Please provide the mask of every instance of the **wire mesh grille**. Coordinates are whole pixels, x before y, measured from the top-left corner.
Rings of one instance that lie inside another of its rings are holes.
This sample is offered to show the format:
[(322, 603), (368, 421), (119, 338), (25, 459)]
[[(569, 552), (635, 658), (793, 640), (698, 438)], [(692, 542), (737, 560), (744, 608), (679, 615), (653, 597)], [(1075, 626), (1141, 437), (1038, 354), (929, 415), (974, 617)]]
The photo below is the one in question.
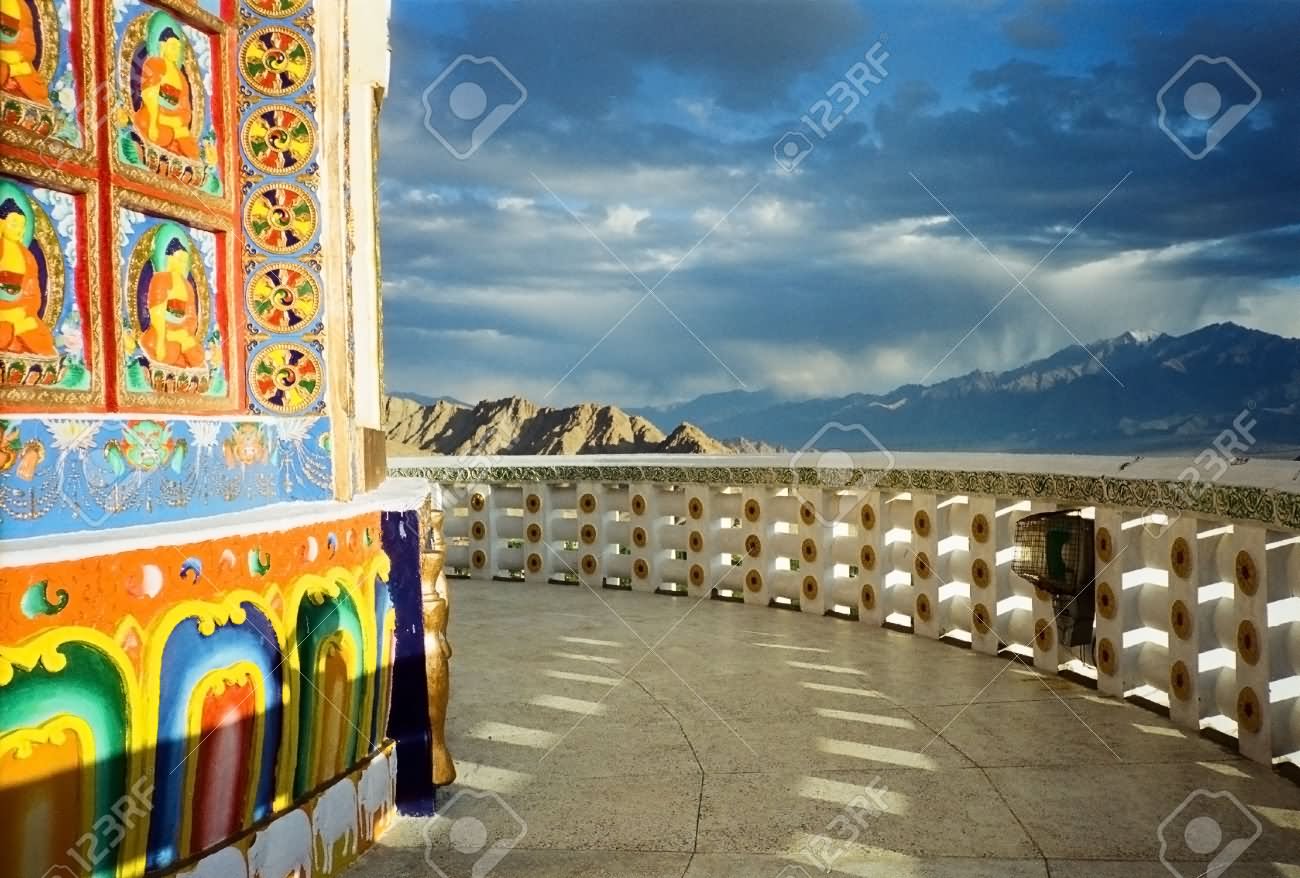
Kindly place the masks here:
[(1094, 522), (1081, 516), (1077, 510), (1034, 514), (1017, 522), (1015, 552), (1012, 568), (1016, 574), (1049, 593), (1071, 597), (1078, 594), (1090, 585), (1094, 577)]

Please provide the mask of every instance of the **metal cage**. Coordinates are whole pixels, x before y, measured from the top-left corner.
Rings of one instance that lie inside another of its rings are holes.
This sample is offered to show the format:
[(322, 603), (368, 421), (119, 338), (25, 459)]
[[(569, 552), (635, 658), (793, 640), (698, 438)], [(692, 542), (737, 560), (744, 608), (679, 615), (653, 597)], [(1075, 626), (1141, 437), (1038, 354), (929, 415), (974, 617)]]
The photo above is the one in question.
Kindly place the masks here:
[(1082, 517), (1078, 509), (1027, 516), (1017, 523), (1015, 552), (1012, 567), (1014, 573), (1052, 595), (1055, 621), (1060, 642), (1066, 646), (1084, 646), (1091, 642), (1095, 612), (1093, 586), (1095, 576), (1094, 521)]

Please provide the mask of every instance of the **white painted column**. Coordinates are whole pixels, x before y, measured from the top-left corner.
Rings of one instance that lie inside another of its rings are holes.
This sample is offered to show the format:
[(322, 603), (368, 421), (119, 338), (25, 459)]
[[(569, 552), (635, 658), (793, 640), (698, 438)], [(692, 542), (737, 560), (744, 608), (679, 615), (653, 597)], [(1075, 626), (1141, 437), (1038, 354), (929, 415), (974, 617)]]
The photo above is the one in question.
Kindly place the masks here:
[(972, 613), (971, 628), (973, 650), (989, 655), (996, 655), (1000, 648), (995, 623), (998, 605), (1001, 598), (996, 557), (998, 549), (997, 502), (993, 496), (975, 496), (970, 499), (969, 548), (970, 565), (967, 576), (971, 586)]
[(938, 500), (935, 494), (913, 491), (912, 495), (911, 542), (912, 555), (911, 559), (912, 607), (913, 629), (915, 633), (933, 639), (938, 639), (942, 633), (939, 609), (938, 541), (937, 512)]

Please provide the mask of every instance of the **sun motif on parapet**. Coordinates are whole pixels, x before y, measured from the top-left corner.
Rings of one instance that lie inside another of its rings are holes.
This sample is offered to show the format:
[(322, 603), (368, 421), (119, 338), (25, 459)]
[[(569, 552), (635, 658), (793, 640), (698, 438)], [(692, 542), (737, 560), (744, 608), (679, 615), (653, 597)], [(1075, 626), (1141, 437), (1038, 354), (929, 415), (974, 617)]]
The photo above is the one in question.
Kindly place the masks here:
[(256, 245), (272, 254), (287, 254), (300, 250), (314, 235), (317, 228), (317, 211), (311, 195), (300, 187), (288, 184), (269, 184), (258, 189), (249, 195), (244, 214), (245, 231)]
[(245, 122), (242, 131), (242, 140), (246, 158), (257, 169), (269, 174), (288, 176), (297, 173), (305, 167), (315, 152), (316, 135), (313, 123), (301, 110), (285, 103), (258, 108)]

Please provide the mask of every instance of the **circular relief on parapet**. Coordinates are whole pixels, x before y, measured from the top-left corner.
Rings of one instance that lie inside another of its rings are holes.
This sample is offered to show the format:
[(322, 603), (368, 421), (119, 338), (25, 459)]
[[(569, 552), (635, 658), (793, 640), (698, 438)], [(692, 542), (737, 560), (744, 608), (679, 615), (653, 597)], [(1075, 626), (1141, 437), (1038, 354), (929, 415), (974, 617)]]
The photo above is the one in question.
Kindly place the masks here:
[(543, 564), (541, 556), (536, 553), (531, 553), (527, 556), (526, 563), (526, 568), (529, 573), (535, 574), (541, 571)]
[(528, 513), (533, 514), (537, 514), (542, 509), (542, 502), (540, 496), (534, 493), (530, 493), (525, 500), (525, 508)]
[(704, 538), (700, 531), (692, 531), (688, 538), (688, 547), (693, 552), (699, 552), (703, 551), (704, 545)]
[(592, 554), (585, 554), (581, 560), (580, 564), (582, 572), (587, 575), (594, 575), (597, 570), (597, 560)]
[(264, 347), (254, 355), (248, 368), (249, 390), (258, 404), (267, 410), (279, 414), (297, 414), (312, 408), (321, 398), (324, 387), (321, 362), (315, 351), (297, 342), (277, 342)]
[(819, 585), (815, 576), (808, 575), (803, 578), (801, 585), (801, 593), (803, 598), (810, 601), (815, 599), (819, 592)]
[(649, 574), (649, 564), (643, 559), (636, 559), (633, 564), (632, 569), (636, 578), (641, 579), (647, 578)]
[(746, 520), (752, 523), (758, 521), (761, 516), (761, 505), (757, 499), (751, 498), (744, 503), (743, 509), (743, 513)]
[(646, 530), (641, 527), (635, 527), (632, 532), (632, 541), (635, 546), (639, 548), (643, 548), (647, 545), (648, 539)]
[(525, 536), (530, 543), (537, 543), (541, 541), (543, 534), (541, 526), (536, 523), (530, 523), (525, 530)]
[(691, 519), (696, 520), (701, 519), (704, 513), (704, 506), (702, 500), (697, 497), (692, 497), (688, 502), (688, 513)]
[(804, 562), (812, 563), (816, 561), (818, 556), (818, 550), (816, 542), (810, 538), (802, 540), (801, 547), (801, 557)]
[(1097, 586), (1096, 597), (1097, 610), (1104, 619), (1111, 620), (1115, 618), (1117, 609), (1117, 600), (1113, 590), (1108, 582), (1102, 582)]
[(1258, 696), (1251, 687), (1245, 687), (1240, 691), (1237, 701), (1237, 718), (1239, 727), (1249, 733), (1258, 733), (1262, 726), (1262, 710)]
[(1185, 663), (1180, 660), (1173, 663), (1170, 673), (1170, 688), (1175, 697), (1182, 701), (1188, 701), (1191, 696), (1191, 676)]
[(321, 300), (319, 283), (311, 271), (302, 265), (287, 263), (271, 263), (261, 268), (250, 277), (246, 289), (246, 306), (249, 314), (259, 327), (271, 333), (288, 333), (300, 331), (310, 326), (319, 313)]
[(1097, 528), (1095, 539), (1095, 543), (1098, 559), (1105, 563), (1109, 563), (1113, 558), (1114, 548), (1113, 539), (1108, 529), (1104, 527)]
[(930, 560), (925, 552), (918, 552), (914, 559), (914, 571), (917, 576), (922, 579), (928, 579), (933, 572)]
[(978, 543), (982, 544), (988, 541), (990, 534), (990, 525), (986, 516), (981, 513), (974, 516), (972, 520), (971, 529), (972, 538)]
[(866, 610), (874, 610), (876, 603), (876, 593), (873, 585), (869, 584), (864, 584), (861, 588), (860, 599), (862, 608)]
[(595, 496), (590, 493), (584, 493), (579, 500), (579, 508), (585, 514), (589, 514), (594, 513), (597, 507), (597, 502)]
[(475, 521), (471, 526), (470, 531), (471, 537), (476, 540), (483, 540), (486, 536), (486, 527), (484, 523), (480, 521)]
[(750, 570), (746, 575), (745, 582), (747, 589), (751, 592), (757, 593), (762, 590), (763, 584), (763, 579), (761, 573), (756, 570)]
[(590, 524), (584, 524), (580, 530), (580, 538), (583, 543), (588, 545), (596, 543), (597, 533), (595, 526)]
[(976, 604), (973, 610), (973, 618), (974, 626), (977, 632), (983, 634), (988, 633), (991, 629), (991, 622), (989, 612), (987, 608), (984, 604)]
[(861, 507), (860, 516), (860, 521), (863, 528), (867, 530), (874, 529), (876, 522), (876, 514), (872, 506), (865, 504)]
[(632, 497), (631, 504), (631, 508), (634, 514), (639, 515), (645, 514), (647, 506), (644, 496), (637, 494)]
[(482, 511), (485, 507), (486, 503), (486, 499), (482, 493), (475, 493), (470, 497), (469, 504), (470, 508), (474, 511)]
[(1103, 637), (1097, 645), (1097, 667), (1108, 676), (1114, 676), (1117, 670), (1118, 657), (1113, 644), (1109, 639)]
[(1035, 643), (1038, 649), (1045, 652), (1050, 650), (1054, 644), (1053, 624), (1047, 620), (1040, 619), (1035, 622)]
[(915, 603), (915, 611), (918, 618), (924, 622), (929, 622), (932, 617), (932, 607), (928, 595), (922, 594), (917, 596)]
[(875, 569), (876, 563), (876, 552), (873, 546), (869, 545), (863, 545), (860, 551), (860, 567), (864, 570), (870, 571)]
[(1256, 593), (1258, 586), (1258, 573), (1255, 561), (1248, 551), (1243, 550), (1237, 553), (1234, 567), (1237, 587), (1247, 596), (1252, 596)]
[(1261, 655), (1258, 631), (1252, 622), (1244, 619), (1238, 626), (1237, 635), (1237, 652), (1246, 663), (1253, 666), (1259, 662)]
[(817, 514), (815, 505), (810, 501), (805, 501), (801, 504), (799, 512), (800, 520), (804, 525), (811, 525), (815, 523)]
[(703, 566), (696, 564), (691, 566), (688, 574), (690, 585), (699, 587), (703, 585), (705, 581), (705, 572)]
[(1188, 640), (1192, 635), (1194, 627), (1193, 622), (1194, 617), (1184, 602), (1176, 599), (1171, 605), (1170, 614), (1171, 629), (1180, 640)]
[(241, 141), (245, 158), (258, 170), (271, 175), (291, 176), (300, 172), (314, 155), (316, 146), (316, 131), (314, 123), (303, 111), (290, 104), (272, 104), (257, 107), (245, 120), (241, 128)]
[(980, 588), (985, 588), (989, 586), (991, 582), (991, 573), (988, 563), (983, 559), (976, 559), (972, 564), (971, 572), (973, 581), (976, 586)]
[(758, 535), (752, 534), (745, 539), (745, 549), (747, 554), (751, 557), (756, 558), (760, 556), (762, 551), (762, 541)]
[(915, 534), (920, 537), (928, 537), (931, 532), (931, 518), (925, 510), (919, 510), (914, 514), (913, 529)]
[(487, 560), (487, 555), (481, 550), (475, 550), (471, 555), (471, 566), (476, 569), (481, 569), (485, 567)]
[(283, 255), (295, 252), (305, 246), (315, 235), (318, 227), (318, 212), (314, 198), (305, 188), (288, 183), (272, 183), (254, 190), (247, 198), (244, 214), (244, 226), (247, 237), (255, 244), (270, 253)]
[(239, 52), (240, 71), (248, 85), (257, 92), (270, 97), (281, 97), (297, 91), (310, 81), (314, 64), (311, 46), (304, 37), (289, 28), (278, 25), (271, 25), (254, 31), (244, 39)]
[(1185, 579), (1190, 577), (1192, 573), (1192, 552), (1188, 541), (1182, 537), (1178, 537), (1173, 542), (1170, 552), (1170, 561), (1173, 572), (1178, 576)]

